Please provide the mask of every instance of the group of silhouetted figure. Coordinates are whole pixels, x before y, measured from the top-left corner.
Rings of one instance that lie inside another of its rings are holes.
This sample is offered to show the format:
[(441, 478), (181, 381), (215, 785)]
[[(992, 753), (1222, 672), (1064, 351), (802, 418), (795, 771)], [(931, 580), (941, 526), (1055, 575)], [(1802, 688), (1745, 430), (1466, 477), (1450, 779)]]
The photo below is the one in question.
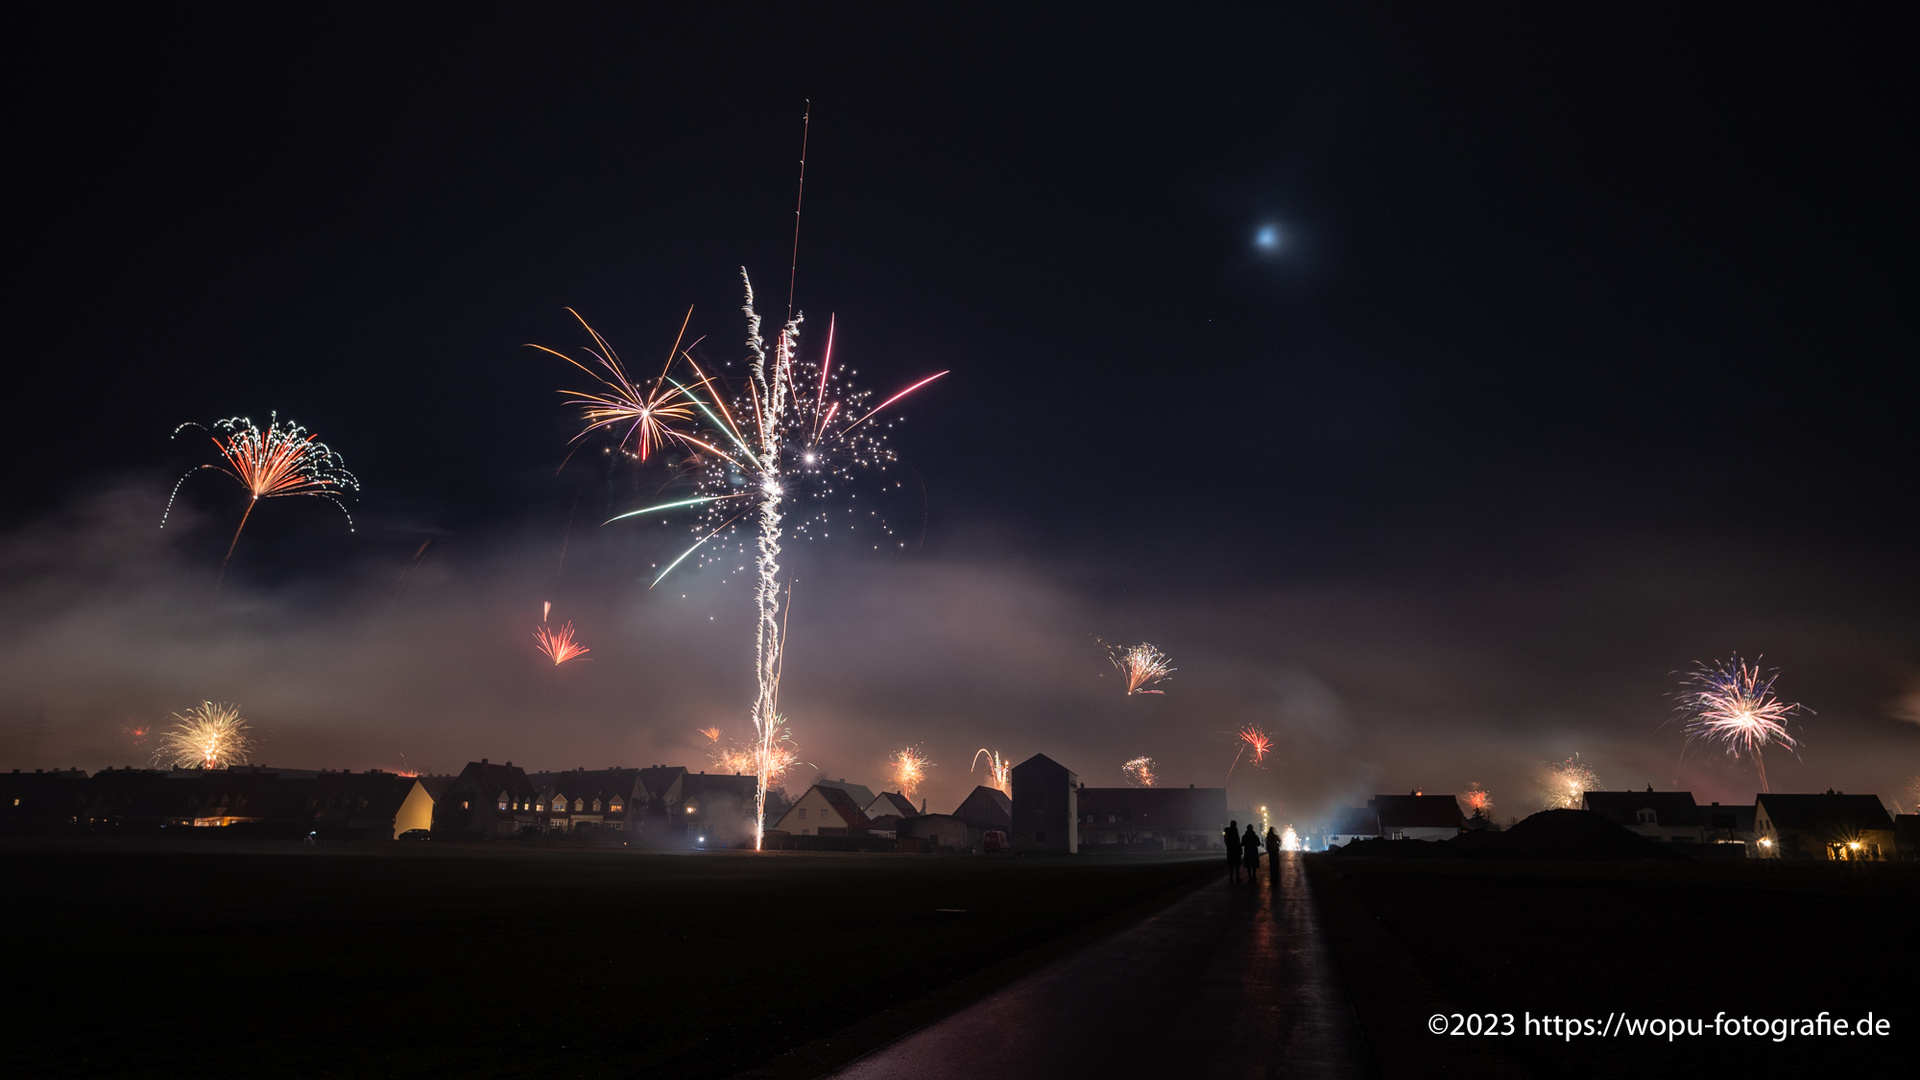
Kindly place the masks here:
[(1230, 821), (1223, 833), (1231, 882), (1236, 883), (1240, 880), (1243, 866), (1250, 883), (1258, 869), (1263, 843), (1267, 854), (1269, 874), (1277, 878), (1279, 862), (1280, 840), (1274, 829), (1269, 827), (1263, 840), (1256, 832), (1254, 827), (1250, 822), (1243, 833), (1238, 832), (1238, 821)]

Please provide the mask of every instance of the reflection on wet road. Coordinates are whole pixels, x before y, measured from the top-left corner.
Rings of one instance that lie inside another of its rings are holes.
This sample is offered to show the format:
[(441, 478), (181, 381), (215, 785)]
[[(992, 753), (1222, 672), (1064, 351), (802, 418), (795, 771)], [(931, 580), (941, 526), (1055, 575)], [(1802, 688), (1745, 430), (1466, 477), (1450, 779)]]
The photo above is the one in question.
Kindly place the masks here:
[(1299, 854), (1284, 853), (1274, 874), (1264, 864), (1251, 885), (1218, 879), (1143, 921), (1055, 962), (1003, 990), (850, 1065), (835, 1076), (860, 1080), (1009, 1080), (1045, 1076), (1361, 1077), (1367, 1073), (1360, 1035), (1335, 974)]

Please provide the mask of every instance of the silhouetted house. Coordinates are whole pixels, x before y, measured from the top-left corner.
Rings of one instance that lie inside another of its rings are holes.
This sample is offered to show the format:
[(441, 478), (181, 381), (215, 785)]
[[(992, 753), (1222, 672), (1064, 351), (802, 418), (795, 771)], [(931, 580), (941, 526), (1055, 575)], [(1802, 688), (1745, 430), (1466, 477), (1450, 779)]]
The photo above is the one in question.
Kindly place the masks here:
[(541, 832), (564, 833), (593, 829), (626, 831), (629, 812), (637, 802), (641, 770), (616, 768), (590, 771), (582, 768), (566, 772), (545, 772), (529, 774), (528, 779), (536, 794), (533, 804), (533, 823)]
[(84, 824), (92, 788), (85, 773), (78, 770), (46, 772), (38, 769), (28, 774), (16, 770), (0, 775), (0, 822), (12, 829), (34, 829)]
[(953, 817), (976, 827), (983, 832), (993, 830), (1009, 835), (1012, 827), (1011, 800), (1005, 793), (994, 787), (981, 785), (975, 788), (952, 813)]
[(977, 852), (983, 844), (985, 830), (973, 823), (953, 815), (941, 814), (924, 814), (899, 821), (896, 834), (902, 842), (902, 850), (963, 853)]
[(434, 839), (460, 839), (475, 840), (511, 836), (535, 820), (533, 807), (537, 794), (524, 771), (508, 763), (504, 765), (492, 764), (483, 758), (480, 762), (470, 762), (434, 806), (431, 829)]
[(188, 789), (171, 778), (167, 771), (123, 768), (103, 770), (92, 777), (87, 787), (87, 803), (82, 815), (82, 824), (120, 828), (149, 829), (176, 823), (190, 825), (193, 819), (187, 810)]
[(696, 772), (683, 775), (679, 820), (685, 828), (692, 844), (700, 846), (751, 846), (754, 837), (758, 778), (752, 775)]
[(1451, 839), (1463, 831), (1465, 821), (1455, 797), (1450, 794), (1428, 796), (1417, 791), (1406, 795), (1380, 795), (1369, 801), (1369, 808), (1375, 811), (1380, 836), (1387, 839), (1408, 839), (1433, 841)]
[(1753, 853), (1751, 847), (1757, 838), (1755, 827), (1755, 806), (1750, 804), (1733, 804), (1725, 805), (1715, 802), (1698, 808), (1702, 821), (1703, 836), (1706, 843), (1720, 846), (1739, 845), (1750, 857)]
[(1645, 792), (1626, 791), (1622, 792), (1588, 791), (1583, 792), (1582, 808), (1596, 813), (1640, 835), (1656, 841), (1680, 843), (1700, 843), (1706, 841), (1703, 817), (1690, 792), (1655, 792), (1650, 784)]
[(1077, 853), (1079, 848), (1078, 778), (1073, 772), (1042, 754), (1037, 754), (1012, 768), (1011, 847), (1017, 853)]
[(1082, 786), (1078, 792), (1079, 830), (1082, 847), (1111, 847), (1126, 850), (1219, 850), (1222, 845), (1222, 831), (1230, 816), (1225, 788), (1130, 787), (1096, 788)]
[(1894, 817), (1895, 826), (1896, 850), (1899, 858), (1906, 860), (1913, 860), (1920, 857), (1920, 814), (1901, 814)]
[(1376, 839), (1382, 835), (1378, 813), (1371, 803), (1367, 808), (1352, 808), (1341, 811), (1326, 827), (1326, 844), (1328, 848), (1344, 846), (1356, 840)]
[(1757, 797), (1755, 817), (1758, 855), (1764, 858), (1859, 860), (1870, 861), (1893, 858), (1897, 852), (1893, 821), (1876, 795), (1851, 795), (1830, 791), (1824, 794), (1762, 794)]
[(872, 824), (852, 795), (840, 785), (830, 786), (816, 783), (803, 794), (772, 828), (797, 836), (840, 836), (869, 834)]

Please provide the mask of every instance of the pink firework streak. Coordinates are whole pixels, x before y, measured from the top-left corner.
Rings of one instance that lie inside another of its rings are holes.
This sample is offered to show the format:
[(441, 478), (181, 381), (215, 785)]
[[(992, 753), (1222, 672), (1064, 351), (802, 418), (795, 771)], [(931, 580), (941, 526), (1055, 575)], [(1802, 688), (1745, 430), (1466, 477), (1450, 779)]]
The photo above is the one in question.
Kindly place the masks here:
[(557, 628), (545, 625), (536, 628), (534, 635), (538, 650), (550, 659), (555, 667), (584, 656), (590, 649), (575, 640), (573, 624), (568, 622)]
[(1251, 751), (1251, 763), (1257, 767), (1263, 766), (1265, 757), (1272, 751), (1272, 737), (1257, 725), (1247, 724), (1235, 735), (1240, 745), (1235, 760), (1229, 771), (1229, 780), (1240, 759)]

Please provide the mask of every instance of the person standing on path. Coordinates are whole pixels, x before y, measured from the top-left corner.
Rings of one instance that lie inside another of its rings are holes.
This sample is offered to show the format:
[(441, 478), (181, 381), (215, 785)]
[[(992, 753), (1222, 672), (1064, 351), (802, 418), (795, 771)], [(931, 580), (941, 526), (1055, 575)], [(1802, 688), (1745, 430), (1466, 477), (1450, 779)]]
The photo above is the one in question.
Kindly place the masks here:
[(1278, 883), (1280, 840), (1275, 830), (1270, 826), (1265, 837), (1265, 844), (1270, 878), (1276, 887)]
[(1259, 864), (1261, 840), (1250, 822), (1240, 840), (1240, 844), (1244, 854), (1244, 864), (1250, 884)]
[(1240, 874), (1240, 853), (1237, 821), (1230, 821), (1224, 830), (1224, 837), (1226, 856), (1230, 877), (1230, 882), (1238, 883)]

